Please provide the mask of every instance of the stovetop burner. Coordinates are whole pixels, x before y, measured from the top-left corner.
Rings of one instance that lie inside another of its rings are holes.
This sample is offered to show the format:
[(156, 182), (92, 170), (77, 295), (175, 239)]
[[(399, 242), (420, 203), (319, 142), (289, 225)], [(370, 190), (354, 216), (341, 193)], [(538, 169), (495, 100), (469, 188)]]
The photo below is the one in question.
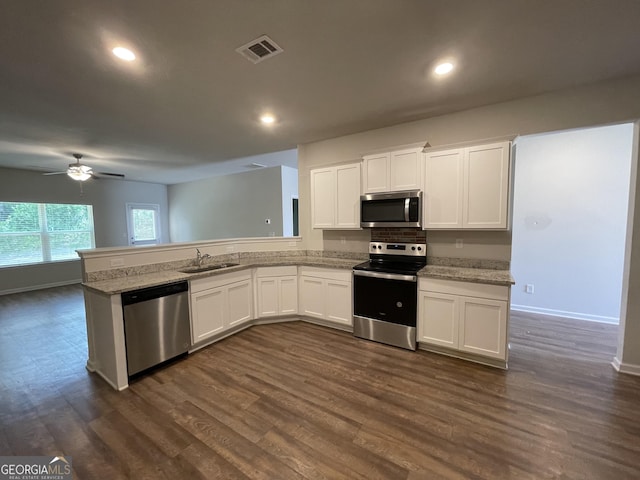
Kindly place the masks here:
[(354, 266), (354, 270), (415, 275), (421, 269), (426, 265), (426, 244), (395, 243), (375, 242), (371, 242), (369, 250), (370, 252), (370, 260)]

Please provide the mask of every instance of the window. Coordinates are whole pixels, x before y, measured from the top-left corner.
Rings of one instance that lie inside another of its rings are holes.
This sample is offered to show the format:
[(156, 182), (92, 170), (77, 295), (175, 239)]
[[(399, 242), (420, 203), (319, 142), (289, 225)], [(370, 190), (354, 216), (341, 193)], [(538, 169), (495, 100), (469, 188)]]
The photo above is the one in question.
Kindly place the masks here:
[(153, 204), (127, 204), (127, 221), (130, 245), (153, 245), (161, 243), (161, 238), (159, 224), (159, 205)]
[(95, 243), (92, 206), (88, 205), (0, 202), (0, 266), (20, 265), (74, 259), (78, 258), (76, 249), (95, 248)]

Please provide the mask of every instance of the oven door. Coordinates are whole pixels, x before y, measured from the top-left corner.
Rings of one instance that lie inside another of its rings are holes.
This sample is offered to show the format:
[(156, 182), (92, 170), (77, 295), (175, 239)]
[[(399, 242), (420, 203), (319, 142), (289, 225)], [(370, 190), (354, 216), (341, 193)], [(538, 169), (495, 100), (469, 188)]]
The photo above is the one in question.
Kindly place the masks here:
[(412, 275), (389, 274), (378, 272), (361, 271), (355, 270), (353, 279), (354, 287), (354, 315), (411, 327), (416, 327), (417, 319), (417, 284), (416, 277)]

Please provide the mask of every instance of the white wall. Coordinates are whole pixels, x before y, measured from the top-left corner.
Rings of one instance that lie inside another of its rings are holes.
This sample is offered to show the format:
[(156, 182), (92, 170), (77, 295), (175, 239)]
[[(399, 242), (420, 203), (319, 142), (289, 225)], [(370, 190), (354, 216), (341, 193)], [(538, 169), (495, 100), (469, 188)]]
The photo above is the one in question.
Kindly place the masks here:
[[(45, 176), (38, 172), (16, 169), (0, 168), (0, 201), (50, 203), (92, 204), (93, 208), (96, 247), (128, 246), (128, 238), (126, 220), (126, 203), (152, 203), (160, 205), (160, 222), (164, 241), (169, 241), (167, 191), (166, 185), (110, 179), (91, 180), (83, 184), (83, 194), (80, 193), (80, 185), (65, 175)], [(81, 278), (80, 259), (70, 261), (0, 268), (0, 294), (71, 283), (79, 282)]]
[[(629, 188), (633, 124), (610, 126), (523, 137), (518, 140), (515, 172), (512, 253), (512, 272), (519, 285), (512, 290), (512, 308), (520, 310), (615, 323), (619, 321)], [(533, 295), (525, 292), (526, 283), (534, 286)]]
[(293, 198), (298, 198), (298, 171), (294, 168), (283, 166), (281, 174), (282, 176), (282, 201), (283, 223), (283, 236), (288, 237), (293, 236), (293, 217), (292, 202)]
[[(214, 239), (283, 236), (282, 179), (281, 166), (228, 175), (213, 177), (197, 181), (168, 186), (170, 233), (171, 242), (183, 242)], [(270, 225), (265, 223), (265, 219), (271, 219)]]

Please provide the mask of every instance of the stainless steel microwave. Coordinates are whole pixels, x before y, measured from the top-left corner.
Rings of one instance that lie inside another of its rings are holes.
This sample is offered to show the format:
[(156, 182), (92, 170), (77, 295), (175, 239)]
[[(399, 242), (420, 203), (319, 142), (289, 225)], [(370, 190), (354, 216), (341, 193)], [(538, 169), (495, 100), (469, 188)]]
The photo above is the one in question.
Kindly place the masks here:
[(370, 194), (360, 196), (361, 227), (421, 227), (422, 203), (422, 192), (418, 190), (408, 191)]

